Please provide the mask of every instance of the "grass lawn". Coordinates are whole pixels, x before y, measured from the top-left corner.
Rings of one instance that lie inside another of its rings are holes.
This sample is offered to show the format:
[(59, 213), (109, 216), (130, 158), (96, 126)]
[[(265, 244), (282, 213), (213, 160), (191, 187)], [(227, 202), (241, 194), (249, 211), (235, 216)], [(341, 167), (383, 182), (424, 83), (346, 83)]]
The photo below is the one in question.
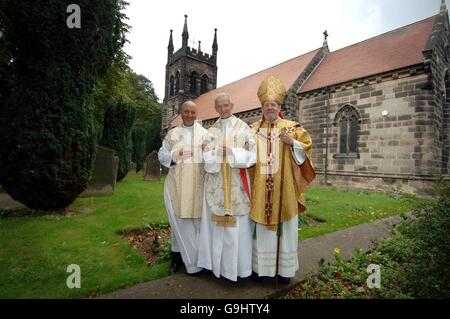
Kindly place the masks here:
[[(115, 232), (129, 228), (141, 228), (150, 223), (166, 223), (167, 219), (162, 196), (163, 182), (145, 182), (141, 175), (131, 174), (124, 180), (118, 183), (114, 196), (83, 198), (78, 199), (71, 207), (80, 212), (73, 216), (49, 216), (10, 218), (0, 219), (0, 298), (68, 298), (89, 296), (93, 293), (102, 293), (140, 282), (159, 278), (169, 274), (169, 265), (165, 262), (148, 269), (144, 257), (130, 247), (124, 239)], [(66, 279), (70, 274), (65, 271), (70, 264), (79, 264), (81, 269), (81, 289), (67, 289)]]
[[(314, 221), (309, 224), (302, 223), (302, 217), (300, 220), (300, 229), (299, 234), (301, 239), (306, 239), (333, 232), (376, 220), (391, 216), (409, 212), (413, 206), (426, 202), (426, 200), (415, 199), (411, 197), (399, 196), (395, 198), (381, 193), (361, 192), (327, 189), (311, 188), (306, 192), (305, 197), (308, 208), (306, 221)], [(323, 223), (313, 222), (319, 220)]]
[[(142, 282), (170, 275), (167, 261), (148, 269), (144, 257), (130, 247), (117, 232), (124, 229), (144, 227), (148, 224), (168, 223), (163, 201), (163, 179), (159, 182), (145, 182), (141, 175), (129, 174), (126, 179), (118, 183), (114, 195), (102, 197), (80, 198), (70, 207), (79, 213), (68, 216), (59, 215), (0, 218), (0, 298), (70, 298), (85, 297), (108, 292)], [(308, 215), (327, 222), (316, 224), (302, 225), (301, 236), (304, 239), (335, 231), (377, 219), (409, 211), (410, 201), (392, 198), (386, 195), (360, 192), (352, 192), (318, 189), (310, 189), (306, 195), (309, 207)], [(66, 280), (70, 274), (65, 271), (69, 264), (78, 264), (81, 268), (81, 289), (67, 289)]]

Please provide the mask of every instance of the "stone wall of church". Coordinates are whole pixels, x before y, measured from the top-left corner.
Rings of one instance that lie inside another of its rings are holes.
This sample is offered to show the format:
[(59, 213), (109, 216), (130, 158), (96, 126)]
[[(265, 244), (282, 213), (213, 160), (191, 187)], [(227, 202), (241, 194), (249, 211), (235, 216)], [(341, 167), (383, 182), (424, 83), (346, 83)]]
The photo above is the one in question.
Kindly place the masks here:
[[(437, 158), (433, 150), (435, 146), (435, 129), (433, 124), (434, 112), (434, 96), (426, 87), (428, 76), (423, 67), (417, 67), (345, 84), (331, 89), (331, 92), (320, 91), (299, 95), (299, 121), (310, 133), (314, 142), (313, 151), (313, 160), (320, 176), (318, 180), (324, 182), (326, 173), (327, 182), (339, 187), (362, 189), (390, 189), (398, 187), (405, 191), (419, 193), (429, 188), (432, 174), (439, 173), (436, 164)], [(341, 108), (352, 106), (358, 115), (357, 153), (350, 156), (340, 156), (339, 151), (339, 120), (336, 116)]]
[(430, 197), (433, 191), (433, 179), (413, 178), (403, 178), (381, 177), (379, 175), (369, 176), (355, 176), (342, 174), (342, 175), (337, 174), (329, 175), (326, 182), (325, 179), (325, 174), (319, 173), (316, 179), (313, 183), (313, 186), (324, 187), (324, 186), (344, 190), (350, 189), (355, 190), (365, 190), (377, 192), (383, 192), (391, 194), (398, 194), (402, 193), (413, 194), (420, 197)]
[(433, 28), (432, 35), (429, 40), (426, 48), (424, 52), (425, 59), (424, 63), (429, 75), (428, 79), (427, 88), (432, 92), (435, 108), (435, 114), (433, 121), (435, 140), (433, 151), (435, 155), (436, 161), (435, 165), (441, 167), (441, 174), (448, 174), (450, 166), (449, 160), (450, 144), (449, 132), (450, 110), (449, 83), (450, 56), (449, 39), (450, 35), (448, 17), (448, 13), (441, 13), (436, 22)]

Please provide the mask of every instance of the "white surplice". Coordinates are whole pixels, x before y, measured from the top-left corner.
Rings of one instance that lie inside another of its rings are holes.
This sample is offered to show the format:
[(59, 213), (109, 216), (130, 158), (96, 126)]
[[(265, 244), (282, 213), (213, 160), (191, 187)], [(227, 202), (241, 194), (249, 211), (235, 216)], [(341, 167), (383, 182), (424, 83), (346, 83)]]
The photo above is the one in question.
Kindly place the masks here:
[[(197, 267), (198, 245), (200, 222), (200, 218), (180, 218), (176, 216), (174, 209), (174, 198), (171, 198), (169, 187), (169, 176), (165, 179), (164, 192), (164, 200), (171, 228), (171, 248), (172, 252), (180, 252), (188, 274), (200, 272), (201, 268)], [(175, 147), (167, 138), (163, 141), (162, 146), (158, 153), (158, 157), (161, 164), (169, 169), (169, 175), (173, 169), (178, 165), (183, 165), (183, 161), (174, 158), (173, 154), (177, 151), (181, 145), (188, 147), (192, 144), (192, 140), (194, 137), (194, 131), (197, 134), (207, 134), (206, 130), (197, 123), (190, 127), (182, 126), (175, 128), (177, 136), (180, 140)], [(183, 187), (193, 187), (187, 182), (183, 182)], [(201, 146), (196, 150), (201, 153)], [(200, 173), (204, 174), (203, 167)], [(196, 157), (202, 158), (202, 154)]]
[[(250, 201), (244, 189), (239, 169), (246, 169), (256, 164), (256, 146), (253, 134), (249, 126), (234, 116), (227, 119), (219, 119), (215, 125), (228, 140), (235, 140), (243, 139), (248, 143), (246, 147), (231, 147), (232, 154), (227, 156), (227, 161), (232, 169), (232, 187), (233, 215), (236, 221), (236, 227), (227, 227), (219, 226), (212, 219), (213, 209), (215, 214), (219, 213), (223, 214), (223, 184), (221, 168), (222, 159), (218, 152), (217, 147), (204, 153), (204, 165), (206, 173), (202, 216), (200, 230), (198, 266), (212, 271), (217, 278), (221, 276), (236, 282), (238, 277), (244, 278), (250, 276), (252, 272), (252, 222), (249, 217), (250, 209)], [(250, 183), (247, 170), (246, 177), (250, 188)], [(232, 128), (240, 127), (237, 131)], [(215, 134), (210, 131), (210, 136)]]

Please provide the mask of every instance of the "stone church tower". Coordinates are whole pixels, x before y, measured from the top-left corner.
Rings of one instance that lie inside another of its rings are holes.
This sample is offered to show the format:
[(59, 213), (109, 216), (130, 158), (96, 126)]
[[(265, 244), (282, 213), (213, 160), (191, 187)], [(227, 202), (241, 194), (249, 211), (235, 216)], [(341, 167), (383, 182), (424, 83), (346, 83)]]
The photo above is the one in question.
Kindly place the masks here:
[(218, 49), (217, 38), (217, 29), (215, 29), (211, 55), (203, 52), (201, 48), (201, 41), (199, 41), (197, 49), (188, 46), (189, 36), (187, 22), (187, 15), (185, 15), (184, 27), (182, 34), (182, 46), (178, 51), (174, 52), (173, 40), (172, 35), (173, 30), (170, 30), (170, 35), (168, 47), (168, 58), (166, 67), (165, 96), (163, 103), (162, 118), (162, 130), (165, 131), (171, 120), (180, 114), (182, 104), (187, 100), (192, 100), (205, 93), (216, 88), (217, 82), (217, 53)]

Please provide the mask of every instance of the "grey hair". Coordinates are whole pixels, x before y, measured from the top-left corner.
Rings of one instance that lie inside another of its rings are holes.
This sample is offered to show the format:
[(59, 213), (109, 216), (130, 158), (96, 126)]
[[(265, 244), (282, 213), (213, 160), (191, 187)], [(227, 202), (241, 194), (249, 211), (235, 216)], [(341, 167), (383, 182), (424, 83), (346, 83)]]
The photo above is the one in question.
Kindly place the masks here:
[(230, 94), (225, 92), (224, 92), (217, 94), (215, 97), (214, 101), (214, 105), (217, 105), (217, 100), (222, 97), (226, 97), (228, 98), (230, 103), (233, 104), (232, 99)]

